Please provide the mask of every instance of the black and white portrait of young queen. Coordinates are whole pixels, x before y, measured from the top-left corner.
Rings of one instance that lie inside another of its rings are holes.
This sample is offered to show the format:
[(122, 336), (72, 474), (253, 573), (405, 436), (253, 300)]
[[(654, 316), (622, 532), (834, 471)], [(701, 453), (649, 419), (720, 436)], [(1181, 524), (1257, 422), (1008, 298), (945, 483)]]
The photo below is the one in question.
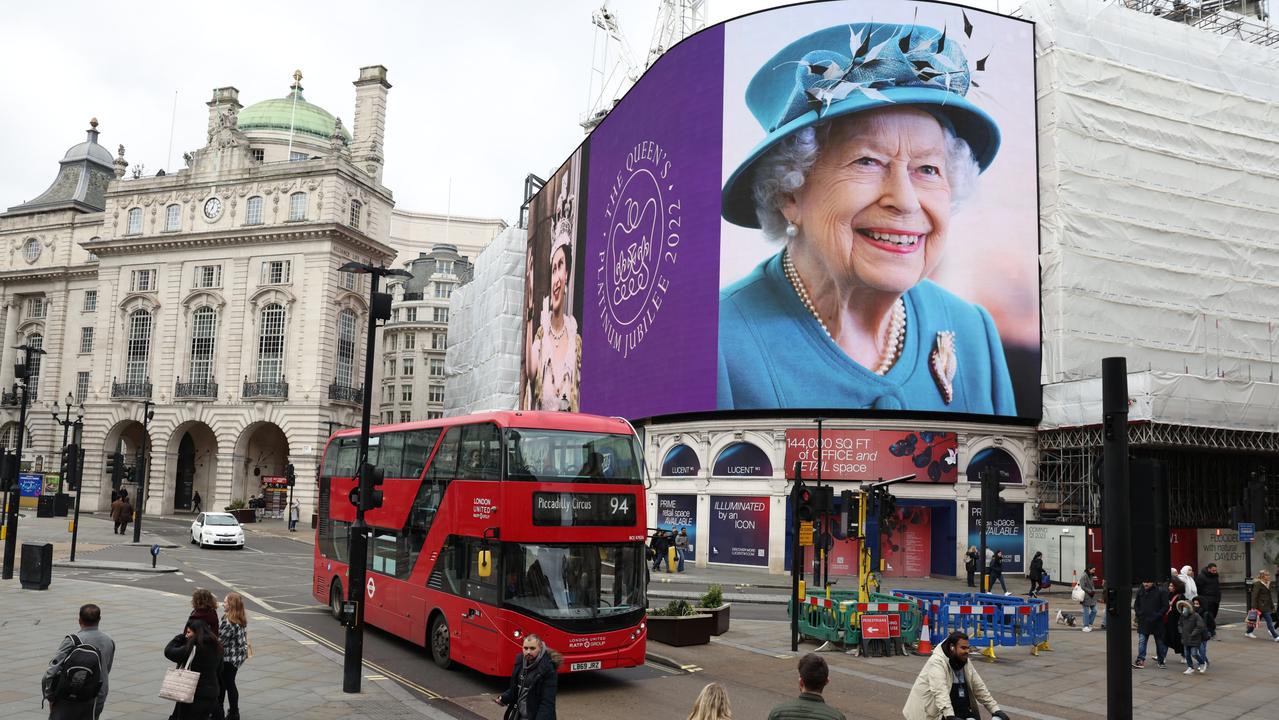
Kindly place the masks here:
[(1039, 417), (1039, 334), (1038, 230), (1032, 24), (944, 3), (847, 1), (801, 4), (735, 20), (726, 27), (723, 172), (717, 403), (721, 409), (788, 408), (868, 408)]

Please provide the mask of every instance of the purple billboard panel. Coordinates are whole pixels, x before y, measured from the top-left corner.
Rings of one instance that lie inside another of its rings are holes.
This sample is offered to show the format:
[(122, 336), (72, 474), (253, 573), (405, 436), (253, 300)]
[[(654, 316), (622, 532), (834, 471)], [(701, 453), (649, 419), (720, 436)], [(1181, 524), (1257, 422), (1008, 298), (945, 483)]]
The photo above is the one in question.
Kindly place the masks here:
[(588, 193), (592, 199), (586, 218), (582, 378), (582, 411), (640, 417), (711, 408), (715, 401), (716, 348), (723, 63), (723, 27), (712, 28), (670, 50), (591, 135)]
[(711, 507), (709, 529), (709, 562), (758, 566), (768, 566), (770, 500), (768, 496), (711, 496)]
[(689, 547), (685, 559), (690, 561), (695, 557), (697, 538), (697, 526), (696, 522), (697, 508), (697, 495), (683, 495), (659, 494), (656, 527), (677, 533), (681, 530), (686, 531), (689, 541)]
[(686, 444), (677, 444), (668, 451), (661, 466), (661, 476), (666, 477), (681, 477), (697, 475), (701, 468), (696, 452)]

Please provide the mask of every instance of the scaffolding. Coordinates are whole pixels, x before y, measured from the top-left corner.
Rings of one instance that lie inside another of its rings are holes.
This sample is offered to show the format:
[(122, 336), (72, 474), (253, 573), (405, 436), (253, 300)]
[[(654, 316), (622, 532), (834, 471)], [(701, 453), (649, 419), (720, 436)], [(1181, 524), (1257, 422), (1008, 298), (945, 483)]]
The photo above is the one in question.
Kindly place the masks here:
[[(1252, 472), (1261, 472), (1271, 486), (1279, 468), (1279, 433), (1199, 427), (1153, 422), (1137, 422), (1128, 424), (1130, 454), (1163, 460), (1168, 470), (1170, 524), (1174, 527), (1226, 527), (1232, 525), (1232, 507), (1243, 503), (1243, 487)], [(1036, 519), (1065, 524), (1099, 525), (1101, 521), (1101, 483), (1102, 429), (1100, 425), (1039, 431), (1039, 487)], [(1275, 503), (1276, 493), (1268, 491), (1268, 525), (1275, 528), (1279, 517)]]
[(1270, 23), (1269, 0), (1122, 0), (1123, 5), (1127, 8), (1223, 35), (1239, 38), (1247, 42), (1269, 47), (1279, 45), (1279, 30)]

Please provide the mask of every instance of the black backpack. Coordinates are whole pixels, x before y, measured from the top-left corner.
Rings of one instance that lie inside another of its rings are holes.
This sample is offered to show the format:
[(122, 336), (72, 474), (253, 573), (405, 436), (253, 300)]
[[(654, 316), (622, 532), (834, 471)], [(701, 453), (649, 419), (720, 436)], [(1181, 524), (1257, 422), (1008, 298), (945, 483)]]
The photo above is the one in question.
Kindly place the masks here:
[(81, 702), (95, 700), (103, 684), (103, 677), (100, 653), (96, 647), (81, 642), (77, 635), (72, 634), (67, 637), (73, 641), (73, 647), (62, 657), (51, 662), (54, 671), (46, 674), (43, 683), (43, 694), (45, 699), (53, 701)]

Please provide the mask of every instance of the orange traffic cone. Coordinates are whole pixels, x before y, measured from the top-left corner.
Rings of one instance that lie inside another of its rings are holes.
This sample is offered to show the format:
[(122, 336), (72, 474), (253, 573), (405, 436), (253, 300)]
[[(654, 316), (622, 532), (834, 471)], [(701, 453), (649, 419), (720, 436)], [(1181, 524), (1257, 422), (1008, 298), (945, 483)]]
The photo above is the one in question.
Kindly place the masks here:
[(922, 619), (922, 624), (919, 639), (916, 648), (916, 653), (919, 655), (928, 656), (932, 654), (934, 649), (930, 639), (928, 614), (924, 613)]

